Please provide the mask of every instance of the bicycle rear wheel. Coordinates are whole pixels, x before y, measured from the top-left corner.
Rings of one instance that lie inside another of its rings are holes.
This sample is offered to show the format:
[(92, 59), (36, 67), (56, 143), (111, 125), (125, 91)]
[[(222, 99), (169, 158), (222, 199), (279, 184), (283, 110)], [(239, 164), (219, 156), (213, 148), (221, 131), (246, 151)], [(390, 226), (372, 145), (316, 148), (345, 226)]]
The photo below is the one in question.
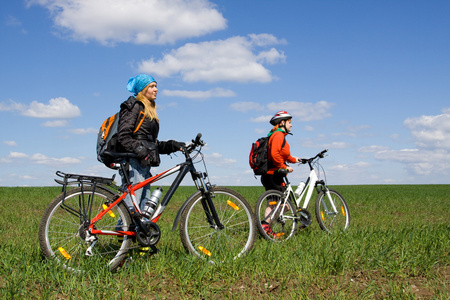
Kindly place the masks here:
[[(321, 228), (329, 233), (333, 233), (337, 232), (342, 231), (348, 228), (350, 224), (350, 213), (346, 201), (337, 191), (329, 189), (331, 200), (324, 191), (320, 192), (317, 197), (315, 206), (316, 216), (318, 222)], [(336, 213), (331, 202), (332, 201), (336, 209)]]
[[(39, 240), (41, 249), (45, 257), (54, 260), (68, 270), (79, 271), (95, 267), (99, 264), (103, 266), (108, 265), (111, 271), (115, 271), (121, 264), (125, 258), (131, 243), (131, 238), (127, 236), (120, 237), (116, 235), (95, 235), (93, 241), (88, 241), (86, 230), (90, 220), (103, 210), (103, 206), (112, 200), (115, 195), (98, 187), (93, 194), (92, 186), (82, 188), (74, 188), (67, 191), (64, 199), (62, 193), (48, 205), (41, 220), (39, 228)], [(122, 220), (121, 230), (127, 231), (130, 227), (131, 221), (128, 211), (122, 202), (110, 210), (111, 214), (107, 213), (101, 219), (96, 222), (95, 229), (113, 231), (117, 226), (119, 216)]]
[(199, 191), (190, 196), (187, 202), (187, 207), (183, 210), (180, 222), (180, 236), (184, 247), (189, 253), (208, 260), (213, 263), (219, 263), (233, 260), (240, 257), (253, 248), (256, 232), (254, 215), (248, 202), (238, 193), (230, 189), (222, 187), (214, 187), (212, 190), (212, 198), (214, 206), (221, 223), (225, 228), (219, 229), (213, 221), (209, 223), (204, 207), (206, 200)]
[(281, 191), (273, 190), (268, 190), (261, 195), (257, 201), (255, 211), (257, 227), (262, 237), (268, 240), (276, 242), (284, 242), (293, 236), (298, 226), (295, 206), (289, 199), (284, 206), (283, 214), (280, 216), (283, 206), (283, 205), (276, 206), (282, 201), (283, 201), (284, 195)]

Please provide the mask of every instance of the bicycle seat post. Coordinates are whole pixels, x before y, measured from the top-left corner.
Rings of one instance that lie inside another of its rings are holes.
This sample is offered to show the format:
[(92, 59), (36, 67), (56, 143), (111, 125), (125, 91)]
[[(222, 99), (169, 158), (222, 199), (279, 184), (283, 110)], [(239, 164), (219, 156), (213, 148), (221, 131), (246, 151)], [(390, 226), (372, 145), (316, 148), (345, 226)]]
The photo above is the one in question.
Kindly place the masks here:
[(129, 179), (128, 169), (128, 161), (126, 162), (120, 162), (120, 167), (124, 177), (125, 181), (127, 187), (131, 185), (131, 183)]

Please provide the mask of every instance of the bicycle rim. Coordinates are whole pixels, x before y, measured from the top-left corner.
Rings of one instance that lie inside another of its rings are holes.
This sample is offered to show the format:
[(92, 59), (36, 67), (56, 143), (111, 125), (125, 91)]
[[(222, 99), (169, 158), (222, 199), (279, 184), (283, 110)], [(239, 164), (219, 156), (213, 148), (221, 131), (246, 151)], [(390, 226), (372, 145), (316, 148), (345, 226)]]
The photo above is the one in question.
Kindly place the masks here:
[(206, 259), (212, 263), (220, 263), (233, 260), (240, 257), (253, 248), (256, 229), (253, 214), (247, 201), (239, 194), (227, 188), (216, 187), (212, 189), (214, 194), (213, 202), (221, 223), (225, 226), (222, 230), (218, 228), (213, 224), (208, 223), (202, 203), (202, 196), (199, 191), (190, 197), (189, 202), (182, 214), (180, 226), (180, 233), (182, 242), (186, 250), (190, 253), (199, 257)]
[[(259, 231), (262, 237), (268, 240), (276, 242), (284, 242), (293, 236), (297, 228), (298, 224), (296, 216), (296, 211), (295, 207), (289, 199), (284, 205), (278, 205), (283, 199), (284, 195), (282, 192), (274, 190), (270, 190), (263, 193), (259, 198), (257, 202), (255, 211), (256, 217), (256, 223)], [(261, 224), (263, 223), (268, 223), (265, 225)]]
[(350, 213), (346, 202), (342, 196), (338, 192), (333, 190), (329, 190), (331, 198), (336, 208), (336, 211), (333, 210), (333, 206), (330, 201), (325, 192), (320, 192), (316, 201), (316, 217), (319, 224), (322, 229), (330, 233), (334, 233), (342, 231), (348, 228), (350, 224)]
[[(63, 202), (62, 195), (58, 196), (47, 208), (41, 221), (39, 232), (40, 245), (43, 252), (46, 257), (54, 260), (68, 270), (75, 271), (87, 270), (91, 268), (108, 266), (113, 271), (117, 269), (125, 258), (132, 239), (126, 236), (122, 237), (114, 235), (97, 235), (95, 244), (86, 240), (86, 231), (79, 213), (87, 210), (88, 204), (88, 200), (92, 202), (91, 211), (91, 217), (96, 216), (100, 211), (104, 209), (103, 205), (108, 203), (108, 197), (113, 195), (99, 190), (92, 194), (92, 188), (84, 188), (84, 194), (80, 188), (75, 188), (66, 193), (66, 197)], [(101, 230), (115, 230), (120, 216), (124, 225), (121, 226), (122, 230), (128, 230), (131, 223), (129, 215), (122, 203), (114, 207), (96, 223), (95, 228)], [(69, 208), (75, 210), (76, 214), (69, 212)]]

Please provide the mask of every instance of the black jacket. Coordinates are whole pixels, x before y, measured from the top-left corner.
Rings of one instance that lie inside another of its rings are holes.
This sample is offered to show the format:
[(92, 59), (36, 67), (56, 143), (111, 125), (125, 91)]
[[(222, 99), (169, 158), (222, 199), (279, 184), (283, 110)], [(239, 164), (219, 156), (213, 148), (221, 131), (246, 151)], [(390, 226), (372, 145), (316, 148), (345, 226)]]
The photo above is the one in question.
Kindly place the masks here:
[(136, 133), (134, 132), (143, 115), (144, 107), (143, 103), (137, 100), (131, 95), (126, 101), (122, 103), (119, 116), (118, 133), (118, 140), (123, 148), (124, 152), (138, 154), (142, 147), (143, 141), (147, 142), (156, 143), (159, 153), (164, 154), (170, 154), (178, 149), (173, 149), (172, 142), (173, 141), (163, 142), (158, 141), (159, 128), (159, 124), (155, 119), (151, 120), (145, 117)]

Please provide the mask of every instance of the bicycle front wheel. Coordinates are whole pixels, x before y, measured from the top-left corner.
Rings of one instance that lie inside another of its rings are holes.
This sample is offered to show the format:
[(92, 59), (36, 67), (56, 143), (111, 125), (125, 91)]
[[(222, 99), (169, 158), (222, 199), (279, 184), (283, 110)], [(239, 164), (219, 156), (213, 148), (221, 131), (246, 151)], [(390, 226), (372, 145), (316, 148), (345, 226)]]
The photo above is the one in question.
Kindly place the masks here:
[(219, 263), (236, 259), (252, 249), (254, 244), (256, 230), (254, 216), (250, 206), (246, 200), (238, 193), (230, 189), (222, 187), (213, 187), (211, 190), (213, 203), (220, 222), (225, 227), (219, 228), (211, 218), (206, 200), (199, 191), (190, 196), (187, 202), (186, 208), (183, 210), (180, 222), (180, 230), (181, 240), (185, 249), (190, 253), (199, 257), (204, 258), (213, 263)]
[(333, 233), (337, 232), (342, 231), (348, 228), (350, 224), (350, 213), (346, 201), (337, 191), (329, 189), (329, 197), (325, 191), (320, 192), (316, 200), (315, 211), (317, 220), (321, 228), (329, 233)]
[[(100, 213), (113, 198), (114, 194), (105, 190), (98, 188), (94, 192), (91, 186), (82, 188), (74, 188), (67, 191), (65, 197), (62, 193), (48, 205), (41, 220), (39, 228), (39, 240), (41, 249), (45, 257), (54, 260), (68, 270), (79, 271), (95, 267), (108, 265), (111, 271), (115, 271), (121, 264), (126, 256), (132, 240), (127, 236), (120, 237), (116, 235), (101, 235), (89, 236), (86, 231), (91, 219)], [(113, 231), (117, 227), (119, 216), (122, 221), (121, 230), (129, 230), (131, 221), (128, 211), (122, 202), (114, 207), (97, 222), (94, 228), (104, 231)]]
[(268, 190), (261, 195), (257, 201), (255, 210), (257, 227), (262, 237), (268, 240), (276, 242), (284, 242), (293, 236), (298, 226), (295, 205), (288, 199), (285, 204), (277, 204), (282, 202), (284, 198), (284, 193), (276, 190)]

